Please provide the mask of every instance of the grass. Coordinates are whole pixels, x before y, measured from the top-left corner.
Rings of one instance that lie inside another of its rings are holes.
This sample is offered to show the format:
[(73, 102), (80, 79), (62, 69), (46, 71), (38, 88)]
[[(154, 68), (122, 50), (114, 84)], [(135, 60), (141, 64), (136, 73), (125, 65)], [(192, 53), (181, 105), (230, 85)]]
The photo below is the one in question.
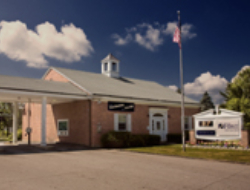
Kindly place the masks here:
[(125, 150), (127, 150), (135, 152), (145, 153), (158, 154), (162, 155), (175, 156), (191, 158), (195, 158), (211, 160), (225, 161), (229, 162), (244, 163), (250, 164), (250, 151), (236, 150), (231, 150), (211, 149), (191, 148), (186, 148), (186, 152), (184, 152), (183, 153), (181, 144), (176, 144), (178, 145), (167, 145), (150, 147), (130, 148)]

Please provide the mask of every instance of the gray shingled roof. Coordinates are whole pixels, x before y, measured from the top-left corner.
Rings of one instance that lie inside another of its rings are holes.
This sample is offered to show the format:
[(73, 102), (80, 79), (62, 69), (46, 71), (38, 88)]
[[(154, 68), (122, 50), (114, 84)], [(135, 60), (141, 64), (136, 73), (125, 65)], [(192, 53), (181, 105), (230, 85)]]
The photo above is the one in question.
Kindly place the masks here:
[(119, 62), (121, 61), (119, 60), (110, 53), (102, 60), (102, 62), (110, 60), (113, 60)]
[[(114, 96), (127, 98), (131, 98), (153, 100), (162, 101), (177, 102), (181, 102), (181, 95), (166, 87), (159, 84), (155, 82), (134, 79), (122, 77), (120, 78), (111, 78), (101, 74), (86, 72), (77, 70), (73, 70), (61, 68), (53, 68), (70, 79), (82, 87), (90, 92), (94, 95)], [(199, 103), (189, 98), (185, 97), (185, 103), (197, 104)]]
[(73, 85), (69, 83), (51, 81), (47, 81), (45, 80), (28, 78), (18, 77), (14, 77), (10, 76), (0, 75), (0, 89), (9, 90), (17, 90), (33, 92), (37, 92), (48, 93), (70, 95), (85, 96), (86, 94), (81, 90)]

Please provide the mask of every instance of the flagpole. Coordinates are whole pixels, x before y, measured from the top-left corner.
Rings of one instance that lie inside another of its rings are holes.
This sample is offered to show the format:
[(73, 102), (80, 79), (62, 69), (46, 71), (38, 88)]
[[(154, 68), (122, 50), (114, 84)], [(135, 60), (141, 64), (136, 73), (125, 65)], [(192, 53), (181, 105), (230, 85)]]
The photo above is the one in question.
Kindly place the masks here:
[[(179, 61), (180, 59), (180, 76), (181, 92), (181, 121), (182, 137), (182, 145), (183, 151), (186, 151), (185, 144), (185, 136), (184, 119), (185, 115), (184, 102), (184, 95), (183, 78), (183, 65), (182, 54), (182, 50), (181, 39), (180, 41), (179, 56), (180, 56)], [(179, 28), (180, 32), (180, 40), (181, 38), (181, 26), (180, 11), (177, 11), (179, 24), (180, 24)]]

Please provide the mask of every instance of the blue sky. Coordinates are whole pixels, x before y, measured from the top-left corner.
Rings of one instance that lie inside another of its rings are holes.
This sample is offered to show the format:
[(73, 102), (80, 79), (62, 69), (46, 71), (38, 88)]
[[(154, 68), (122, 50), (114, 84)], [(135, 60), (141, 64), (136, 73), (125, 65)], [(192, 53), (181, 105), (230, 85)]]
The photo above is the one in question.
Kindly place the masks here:
[(183, 49), (184, 81), (187, 95), (198, 100), (203, 92), (207, 89), (211, 94), (215, 102), (221, 101), (218, 91), (223, 89), (228, 81), (244, 66), (249, 64), (250, 56), (249, 51), (250, 37), (249, 39), (250, 23), (249, 2), (245, 0), (232, 1), (218, 0), (203, 1), (197, 0), (168, 1), (164, 0), (146, 0), (142, 1), (136, 0), (121, 0), (117, 1), (89, 0), (85, 1), (79, 0), (55, 0), (51, 1), (47, 0), (40, 1), (26, 0), (0, 1), (0, 19), (1, 23), (0, 38), (0, 74), (40, 78), (46, 70), (46, 66), (62, 67), (100, 73), (100, 61), (111, 51), (121, 62), (121, 76), (155, 81), (166, 86), (179, 86), (179, 52), (178, 45), (172, 42), (172, 33), (177, 17), (176, 11), (181, 10), (182, 23), (185, 28), (185, 33), (183, 37)]

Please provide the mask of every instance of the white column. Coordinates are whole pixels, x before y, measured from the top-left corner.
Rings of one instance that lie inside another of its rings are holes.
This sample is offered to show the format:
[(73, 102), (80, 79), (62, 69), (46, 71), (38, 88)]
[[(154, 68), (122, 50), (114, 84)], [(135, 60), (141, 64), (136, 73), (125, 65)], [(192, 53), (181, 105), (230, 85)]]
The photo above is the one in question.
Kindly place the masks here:
[(47, 98), (45, 97), (42, 98), (41, 118), (41, 146), (46, 146), (46, 112)]
[(17, 102), (13, 102), (13, 123), (12, 127), (13, 131), (13, 144), (17, 143), (17, 134), (18, 120), (18, 106)]

